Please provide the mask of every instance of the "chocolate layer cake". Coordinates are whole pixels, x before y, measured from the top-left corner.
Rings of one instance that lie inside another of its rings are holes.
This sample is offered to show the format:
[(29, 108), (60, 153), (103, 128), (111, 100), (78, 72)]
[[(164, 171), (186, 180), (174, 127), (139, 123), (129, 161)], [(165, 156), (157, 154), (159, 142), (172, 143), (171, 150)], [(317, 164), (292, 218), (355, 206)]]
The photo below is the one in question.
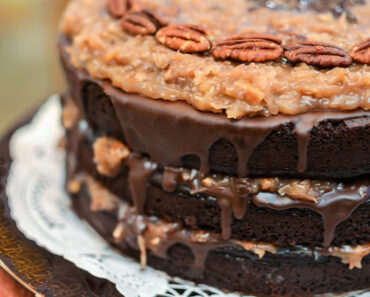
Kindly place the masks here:
[(72, 0), (62, 20), (59, 46), (61, 59), (68, 83), (68, 90), (63, 97), (63, 124), (67, 133), (67, 184), (76, 212), (87, 221), (108, 241), (123, 253), (137, 258), (144, 268), (149, 265), (175, 276), (225, 289), (260, 296), (309, 296), (326, 293), (340, 293), (368, 289), (370, 285), (370, 67), (370, 3), (365, 1), (267, 1), (245, 0), (228, 1), (208, 0), (199, 1), (161, 0)]

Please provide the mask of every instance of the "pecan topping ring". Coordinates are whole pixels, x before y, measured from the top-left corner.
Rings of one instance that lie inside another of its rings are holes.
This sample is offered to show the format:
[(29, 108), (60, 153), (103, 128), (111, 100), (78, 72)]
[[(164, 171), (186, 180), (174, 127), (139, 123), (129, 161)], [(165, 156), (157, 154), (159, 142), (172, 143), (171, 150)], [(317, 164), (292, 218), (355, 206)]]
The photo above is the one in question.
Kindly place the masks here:
[(216, 44), (213, 49), (213, 56), (218, 59), (230, 59), (245, 62), (262, 62), (274, 60), (278, 59), (283, 54), (283, 49), (280, 45), (282, 40), (277, 37), (272, 35), (256, 34), (251, 34), (249, 35), (237, 36), (226, 39)]
[(196, 53), (203, 52), (207, 51), (211, 49), (211, 43), (209, 39), (207, 39), (208, 31), (202, 27), (195, 25), (180, 24), (176, 25), (171, 25), (163, 28), (158, 31), (156, 35), (156, 39), (161, 43), (174, 50), (178, 50), (184, 53)]
[(158, 29), (168, 24), (162, 19), (154, 12), (150, 10), (145, 9), (140, 11), (132, 11), (127, 13), (122, 19), (121, 25), (124, 30), (128, 33), (134, 35), (152, 35), (156, 33)]
[(352, 63), (352, 59), (348, 53), (348, 52), (341, 48), (330, 44), (318, 42), (308, 42), (308, 41), (287, 46), (284, 55), (288, 60), (295, 63), (302, 62), (311, 65), (325, 67), (336, 67), (341, 66), (343, 67), (348, 66)]
[(361, 41), (355, 44), (350, 50), (350, 54), (354, 61), (355, 60), (357, 62), (366, 64), (370, 64), (370, 38), (368, 38), (366, 39)]
[(135, 4), (134, 0), (108, 0), (107, 7), (108, 10), (111, 15), (117, 18), (119, 18), (123, 16), (129, 11), (137, 7), (136, 2)]

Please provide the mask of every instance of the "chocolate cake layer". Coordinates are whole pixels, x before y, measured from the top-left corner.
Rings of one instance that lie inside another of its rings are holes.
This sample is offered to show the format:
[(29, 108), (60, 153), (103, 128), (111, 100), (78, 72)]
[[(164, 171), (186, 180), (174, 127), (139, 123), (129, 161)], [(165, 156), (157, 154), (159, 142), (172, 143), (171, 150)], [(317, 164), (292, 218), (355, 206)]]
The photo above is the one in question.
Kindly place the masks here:
[[(181, 244), (175, 244), (167, 250), (166, 257), (160, 257), (148, 252), (148, 265), (167, 272), (171, 275), (178, 276), (197, 282), (204, 283), (226, 289), (245, 293), (258, 294), (258, 296), (306, 296), (328, 292), (335, 293), (366, 289), (370, 282), (370, 255), (362, 259), (362, 269), (349, 270), (347, 266), (341, 263), (339, 258), (324, 256), (313, 257), (297, 251), (290, 251), (273, 254), (266, 253), (261, 260), (253, 253), (234, 247), (217, 248), (209, 252), (202, 268), (193, 268), (195, 254), (188, 246)], [(94, 212), (90, 210), (90, 198), (85, 188), (78, 195), (73, 198), (73, 205), (78, 214), (92, 225), (107, 241), (126, 254), (139, 258), (139, 252), (128, 245), (124, 240), (117, 242), (112, 235), (118, 223), (116, 212)]]
[(242, 176), (269, 176), (323, 178), (351, 178), (370, 175), (370, 112), (361, 110), (349, 112), (312, 112), (295, 116), (276, 116), (247, 118), (237, 121), (232, 121), (221, 115), (197, 111), (185, 103), (148, 99), (141, 96), (127, 94), (115, 88), (107, 81), (94, 80), (83, 71), (73, 68), (65, 51), (68, 42), (62, 38), (59, 45), (63, 64), (67, 77), (71, 94), (81, 107), (88, 122), (96, 130), (103, 134), (108, 134), (125, 141), (133, 151), (148, 154), (153, 160), (162, 165), (183, 166), (193, 168), (199, 168), (204, 172), (213, 171)]
[[(318, 246), (323, 245), (325, 232), (322, 216), (316, 211), (305, 208), (300, 209), (292, 207), (285, 210), (275, 210), (270, 207), (256, 206), (258, 200), (245, 197), (246, 209), (244, 216), (240, 219), (235, 218), (235, 213), (229, 212), (231, 219), (230, 223), (231, 237), (236, 239), (270, 243), (280, 246), (291, 246), (295, 245)], [(145, 185), (139, 185), (140, 188), (147, 187), (144, 191), (143, 210), (147, 215), (155, 215), (166, 220), (180, 222), (189, 228), (209, 230), (218, 233), (223, 232), (222, 209), (216, 196), (209, 195), (205, 193), (191, 194), (189, 189), (185, 186), (180, 186), (170, 193), (162, 189), (163, 170), (158, 168)], [(130, 189), (128, 167), (124, 167), (120, 173), (114, 177), (103, 176), (97, 172), (92, 149), (94, 138), (93, 132), (82, 132), (77, 129), (68, 131), (68, 160), (75, 160), (68, 163), (69, 180), (72, 181), (80, 173), (86, 173), (90, 175), (122, 200), (134, 203), (133, 195)], [(349, 213), (350, 217), (334, 227), (335, 235), (331, 243), (335, 246), (364, 244), (370, 241), (370, 226), (366, 222), (370, 222), (370, 199), (359, 201), (353, 213)], [(334, 217), (337, 211), (333, 204), (333, 213), (329, 213), (328, 217)], [(346, 208), (350, 207), (347, 200), (344, 204)], [(303, 206), (304, 202), (297, 202)], [(276, 197), (277, 201), (282, 198)]]

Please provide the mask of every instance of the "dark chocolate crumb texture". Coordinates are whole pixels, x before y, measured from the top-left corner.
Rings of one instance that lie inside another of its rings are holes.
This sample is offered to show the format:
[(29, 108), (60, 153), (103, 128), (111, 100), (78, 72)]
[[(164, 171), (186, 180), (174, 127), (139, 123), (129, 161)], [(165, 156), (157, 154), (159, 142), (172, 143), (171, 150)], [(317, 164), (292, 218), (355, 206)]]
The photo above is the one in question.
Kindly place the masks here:
[[(137, 258), (144, 270), (147, 264), (175, 276), (229, 290), (259, 296), (310, 296), (327, 293), (343, 293), (370, 288), (370, 162), (369, 61), (368, 16), (370, 5), (365, 1), (245, 1), (237, 0), (228, 4), (217, 0), (191, 1), (194, 7), (177, 0), (164, 1), (106, 0), (73, 0), (62, 21), (62, 32), (58, 46), (68, 85), (62, 99), (62, 123), (66, 131), (67, 170), (66, 187), (71, 196), (74, 208), (81, 218), (86, 220), (113, 246), (124, 254)], [(220, 18), (216, 24), (212, 17)]]

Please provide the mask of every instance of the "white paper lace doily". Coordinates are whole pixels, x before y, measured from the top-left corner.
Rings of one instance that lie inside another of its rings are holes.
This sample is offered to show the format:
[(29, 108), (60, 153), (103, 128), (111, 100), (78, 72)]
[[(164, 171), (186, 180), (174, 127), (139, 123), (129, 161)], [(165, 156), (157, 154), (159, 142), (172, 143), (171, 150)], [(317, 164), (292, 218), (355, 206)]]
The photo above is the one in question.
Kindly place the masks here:
[[(52, 253), (60, 256), (73, 263), (78, 267), (97, 277), (109, 280), (116, 285), (118, 291), (127, 297), (152, 297), (158, 295), (172, 297), (187, 297), (192, 296), (207, 297), (211, 296), (228, 297), (235, 297), (240, 295), (223, 292), (215, 288), (203, 285), (197, 285), (175, 278), (171, 278), (164, 273), (148, 267), (145, 272), (141, 272), (139, 263), (118, 253), (109, 247), (105, 241), (90, 227), (84, 222), (80, 220), (70, 208), (70, 200), (64, 189), (65, 172), (64, 167), (65, 154), (63, 150), (57, 148), (57, 144), (64, 134), (63, 129), (60, 124), (61, 112), (59, 96), (54, 95), (41, 107), (31, 123), (19, 129), (13, 136), (10, 143), (10, 152), (13, 160), (7, 186), (7, 192), (11, 214), (19, 229), (29, 238)], [(369, 293), (363, 293), (360, 297), (370, 297)]]

